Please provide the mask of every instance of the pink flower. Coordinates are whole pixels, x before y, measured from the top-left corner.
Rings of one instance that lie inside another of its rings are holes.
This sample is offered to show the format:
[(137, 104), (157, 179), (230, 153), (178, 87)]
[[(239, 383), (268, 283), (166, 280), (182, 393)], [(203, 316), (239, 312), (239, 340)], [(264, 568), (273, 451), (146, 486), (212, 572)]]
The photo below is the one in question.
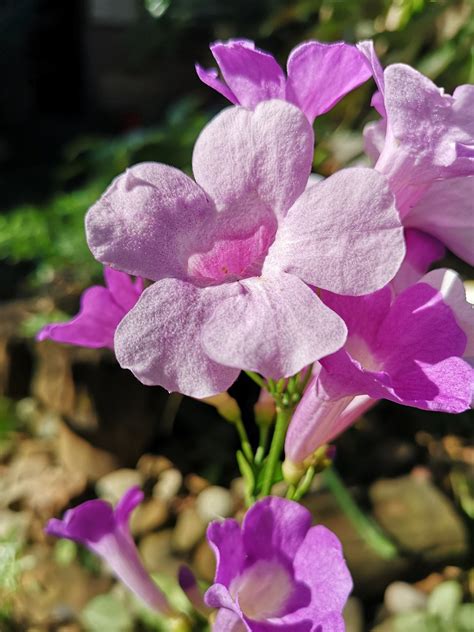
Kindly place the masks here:
[(143, 290), (143, 279), (137, 278), (134, 283), (127, 274), (105, 267), (104, 272), (106, 287), (98, 286), (93, 286), (87, 289), (81, 296), (81, 306), (78, 315), (68, 322), (47, 324), (37, 335), (37, 340), (51, 339), (57, 342), (93, 348), (107, 347), (113, 350), (115, 330), (122, 319), (135, 304)]
[(287, 65), (287, 76), (272, 55), (255, 47), (254, 41), (241, 39), (224, 42), (216, 42), (209, 47), (218, 65), (224, 81), (220, 80), (215, 69), (206, 70), (196, 64), (197, 75), (204, 83), (219, 92), (233, 104), (239, 104), (251, 109), (263, 101), (274, 99), (285, 100), (298, 106), (312, 123), (316, 117), (328, 111), (349, 92), (367, 80), (372, 75), (362, 55), (355, 46), (341, 42), (328, 44), (315, 41), (309, 41), (301, 44), (290, 53)]
[(86, 216), (88, 244), (100, 262), (155, 281), (121, 322), (115, 335), (115, 349), (119, 364), (132, 370), (140, 381), (201, 398), (224, 391), (235, 381), (240, 369), (254, 370), (271, 379), (292, 375), (314, 361), (339, 349), (347, 337), (343, 321), (321, 301), (308, 284), (343, 294), (359, 295), (379, 289), (393, 277), (404, 256), (403, 233), (385, 177), (370, 168), (346, 169), (306, 189), (313, 156), (313, 130), (301, 111), (286, 102), (275, 100), (259, 104), (253, 112), (238, 106), (225, 109), (202, 131), (193, 153), (194, 181), (176, 169), (155, 162), (137, 165), (118, 177)]
[[(323, 300), (343, 318), (348, 328), (348, 336), (344, 348), (320, 361), (321, 369), (308, 387), (292, 419), (286, 440), (285, 452), (289, 460), (298, 463), (313, 453), (316, 448), (332, 439), (358, 418), (359, 414), (371, 407), (375, 400), (385, 398), (404, 405), (430, 410), (457, 413), (469, 408), (472, 396), (474, 374), (467, 361), (474, 352), (474, 326), (473, 309), (466, 301), (462, 280), (451, 270), (437, 270), (426, 275), (420, 282), (405, 290), (393, 300), (390, 286), (365, 297), (344, 297), (326, 292), (322, 294)], [(355, 396), (364, 396), (357, 401), (353, 401)]]
[(366, 57), (378, 87), (372, 102), (383, 118), (379, 122), (369, 124), (365, 130), (366, 151), (375, 163), (375, 168), (386, 175), (397, 200), (397, 204), (404, 226), (422, 231), (439, 240), (461, 258), (474, 266), (474, 214), (472, 210), (474, 195), (474, 85), (461, 85), (450, 96), (420, 73), (408, 66), (401, 64), (389, 65), (384, 72), (376, 56), (372, 42), (362, 42), (359, 47)]

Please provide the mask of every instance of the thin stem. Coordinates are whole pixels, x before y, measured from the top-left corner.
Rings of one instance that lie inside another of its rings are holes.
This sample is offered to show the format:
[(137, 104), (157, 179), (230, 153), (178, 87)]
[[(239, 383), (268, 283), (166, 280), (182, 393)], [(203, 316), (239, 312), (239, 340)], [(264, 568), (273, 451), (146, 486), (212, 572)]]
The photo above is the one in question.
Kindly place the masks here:
[(176, 417), (184, 397), (181, 393), (173, 392), (168, 396), (161, 419), (161, 425), (164, 433), (169, 435), (173, 433), (173, 428)]
[(279, 462), (283, 447), (287, 430), (291, 416), (291, 408), (279, 405), (277, 408), (277, 414), (275, 428), (268, 457), (264, 470), (263, 480), (261, 493), (261, 497), (270, 495), (271, 490), (274, 480), (276, 470)]
[(303, 478), (300, 482), (292, 497), (294, 501), (299, 501), (305, 496), (309, 489), (313, 480), (316, 471), (314, 466), (310, 466), (307, 470)]
[(256, 451), (255, 459), (255, 463), (258, 467), (262, 463), (265, 455), (270, 427), (268, 423), (263, 423), (259, 425), (259, 443), (258, 447)]
[(232, 423), (234, 423), (240, 438), (242, 450), (247, 459), (252, 463), (254, 459), (254, 456), (252, 448), (244, 425), (241, 419), (237, 419)]
[(265, 381), (261, 376), (256, 373), (252, 371), (245, 371), (245, 372), (250, 379), (251, 379), (258, 385), (262, 388), (267, 389), (267, 385)]
[(392, 559), (398, 556), (398, 550), (394, 543), (387, 537), (377, 523), (362, 511), (352, 497), (339, 475), (333, 467), (325, 470), (322, 474), (324, 481), (338, 504), (359, 534), (372, 549), (381, 557), (385, 559)]

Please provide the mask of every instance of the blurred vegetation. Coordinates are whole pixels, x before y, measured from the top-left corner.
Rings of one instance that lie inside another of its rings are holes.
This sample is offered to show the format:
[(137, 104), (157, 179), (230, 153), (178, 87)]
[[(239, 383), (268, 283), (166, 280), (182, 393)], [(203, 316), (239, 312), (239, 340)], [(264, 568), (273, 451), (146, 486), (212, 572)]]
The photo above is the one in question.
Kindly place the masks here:
[[(233, 37), (247, 37), (255, 40), (259, 46), (272, 51), (283, 65), (290, 49), (302, 40), (315, 39), (323, 41), (373, 39), (384, 64), (403, 62), (411, 64), (451, 92), (456, 85), (474, 81), (473, 45), (474, 37), (474, 12), (471, 0), (273, 0), (226, 2), (215, 0), (144, 0), (146, 9), (154, 19), (140, 20), (133, 35), (132, 63), (139, 64), (145, 59), (155, 59), (169, 65), (174, 58), (186, 59), (191, 66), (195, 60), (186, 43), (193, 41), (193, 50), (202, 50), (201, 64), (213, 65), (207, 46), (208, 41)], [(11, 264), (27, 262), (32, 272), (28, 280), (33, 286), (54, 280), (55, 275), (63, 274), (84, 285), (99, 274), (100, 268), (88, 251), (83, 230), (84, 214), (116, 175), (132, 164), (144, 160), (162, 161), (189, 171), (193, 142), (206, 122), (223, 104), (222, 98), (196, 83), (189, 87), (188, 96), (171, 106), (159, 125), (132, 131), (117, 137), (83, 136), (65, 148), (63, 163), (56, 173), (57, 191), (45, 205), (27, 204), (0, 215), (0, 258)], [(326, 176), (361, 154), (361, 130), (364, 123), (375, 116), (369, 106), (373, 83), (369, 82), (345, 99), (331, 112), (316, 121), (317, 146), (314, 169)]]

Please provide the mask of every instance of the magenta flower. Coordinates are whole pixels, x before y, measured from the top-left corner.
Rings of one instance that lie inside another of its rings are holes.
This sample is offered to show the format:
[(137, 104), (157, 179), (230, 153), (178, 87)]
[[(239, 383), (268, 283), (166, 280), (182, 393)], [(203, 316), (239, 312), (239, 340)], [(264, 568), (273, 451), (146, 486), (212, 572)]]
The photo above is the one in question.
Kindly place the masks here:
[(272, 55), (255, 47), (254, 42), (241, 39), (224, 42), (216, 42), (209, 47), (218, 65), (224, 81), (220, 80), (215, 69), (206, 70), (196, 64), (197, 75), (203, 82), (221, 94), (233, 104), (239, 104), (251, 109), (263, 101), (274, 99), (285, 100), (299, 107), (311, 123), (318, 116), (328, 111), (349, 92), (364, 82), (372, 75), (362, 56), (356, 47), (342, 42), (326, 44), (315, 41), (309, 41), (301, 44), (290, 53), (287, 64), (287, 76)]
[(105, 267), (104, 272), (106, 287), (100, 286), (93, 286), (89, 288), (82, 294), (80, 310), (77, 316), (68, 322), (47, 324), (37, 335), (37, 340), (51, 339), (58, 342), (93, 348), (107, 347), (113, 350), (115, 330), (122, 319), (135, 304), (143, 290), (143, 279), (137, 278), (134, 283), (127, 274)]
[[(287, 434), (285, 448), (286, 458), (298, 464), (312, 454), (317, 447), (329, 441), (355, 421), (361, 412), (373, 405), (373, 400), (385, 398), (401, 404), (429, 410), (459, 413), (469, 408), (472, 396), (474, 372), (467, 362), (473, 353), (474, 323), (472, 308), (466, 301), (462, 282), (454, 272), (437, 270), (427, 275), (418, 283), (400, 293), (393, 301), (390, 286), (365, 297), (343, 297), (323, 291), (323, 300), (344, 319), (348, 328), (348, 337), (344, 348), (320, 361), (321, 371), (309, 386), (296, 410)], [(367, 396), (362, 400), (352, 403), (354, 396)]]
[(215, 632), (270, 632), (274, 630), (284, 632), (344, 632), (344, 625), (341, 613), (352, 587), (352, 581), (343, 556), (340, 543), (336, 536), (323, 526), (311, 527), (311, 515), (308, 510), (295, 502), (275, 497), (267, 497), (254, 505), (246, 514), (242, 527), (233, 519), (213, 523), (209, 526), (207, 536), (217, 558), (215, 582), (207, 592), (205, 598), (207, 604), (219, 610), (214, 628)]
[(472, 209), (474, 190), (474, 85), (464, 85), (457, 88), (451, 97), (412, 67), (401, 64), (392, 65), (383, 70), (375, 54), (372, 42), (362, 42), (359, 47), (366, 57), (378, 87), (372, 102), (383, 118), (379, 122), (369, 124), (365, 129), (366, 151), (375, 163), (375, 168), (386, 175), (397, 200), (397, 205), (404, 225), (425, 232), (438, 239), (457, 255), (474, 265), (474, 216)]
[(343, 294), (359, 295), (379, 289), (394, 276), (404, 256), (404, 240), (398, 216), (384, 176), (364, 167), (344, 170), (306, 189), (313, 155), (313, 130), (302, 113), (291, 104), (276, 100), (259, 104), (254, 112), (235, 106), (222, 111), (202, 132), (192, 154), (195, 181), (175, 169), (155, 162), (137, 165), (118, 177), (85, 218), (88, 240), (92, 253), (103, 263), (155, 281), (121, 322), (115, 335), (115, 352), (121, 366), (131, 369), (140, 381), (201, 398), (224, 391), (232, 384), (241, 369), (256, 371), (269, 378), (286, 377), (341, 347), (347, 334), (342, 319), (325, 306), (308, 284)]
[(106, 561), (116, 576), (120, 580), (138, 597), (152, 609), (168, 616), (176, 614), (169, 604), (167, 599), (151, 579), (142, 564), (128, 526), (130, 514), (143, 499), (143, 492), (136, 487), (127, 491), (114, 510), (109, 503), (102, 500), (94, 500), (88, 501), (66, 512), (63, 520), (52, 519), (47, 523), (46, 531), (49, 535), (72, 540), (81, 544)]

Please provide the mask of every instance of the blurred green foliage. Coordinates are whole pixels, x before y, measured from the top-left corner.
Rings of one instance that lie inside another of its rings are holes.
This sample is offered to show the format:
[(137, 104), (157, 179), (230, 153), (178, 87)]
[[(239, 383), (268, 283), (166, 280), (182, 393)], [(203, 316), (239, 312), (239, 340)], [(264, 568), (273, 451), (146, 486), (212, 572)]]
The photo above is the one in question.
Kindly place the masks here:
[[(141, 20), (133, 36), (132, 63), (140, 64), (143, 59), (157, 58), (157, 63), (170, 64), (178, 57), (193, 64), (197, 39), (202, 53), (201, 63), (211, 65), (213, 61), (207, 49), (207, 41), (232, 37), (248, 37), (256, 40), (261, 47), (271, 50), (284, 65), (288, 51), (300, 41), (314, 38), (323, 41), (373, 39), (384, 64), (400, 62), (410, 63), (451, 92), (456, 85), (474, 81), (473, 45), (474, 37), (474, 10), (471, 0), (274, 0), (222, 2), (215, 0), (144, 0), (145, 7), (153, 19)], [(199, 132), (210, 117), (223, 103), (221, 98), (195, 82), (189, 90), (189, 96), (173, 105), (159, 126), (136, 130), (117, 137), (81, 137), (65, 149), (63, 163), (58, 173), (58, 192), (44, 206), (24, 205), (0, 217), (0, 258), (14, 263), (26, 261), (35, 263), (31, 281), (45, 283), (64, 272), (84, 285), (99, 274), (100, 267), (90, 255), (85, 241), (83, 224), (85, 213), (117, 174), (131, 164), (145, 160), (161, 161), (189, 171), (192, 147)], [(316, 121), (317, 146), (314, 163), (314, 169), (326, 176), (360, 155), (362, 148), (360, 132), (364, 123), (376, 116), (369, 106), (373, 83), (369, 82), (344, 99), (333, 111)]]

